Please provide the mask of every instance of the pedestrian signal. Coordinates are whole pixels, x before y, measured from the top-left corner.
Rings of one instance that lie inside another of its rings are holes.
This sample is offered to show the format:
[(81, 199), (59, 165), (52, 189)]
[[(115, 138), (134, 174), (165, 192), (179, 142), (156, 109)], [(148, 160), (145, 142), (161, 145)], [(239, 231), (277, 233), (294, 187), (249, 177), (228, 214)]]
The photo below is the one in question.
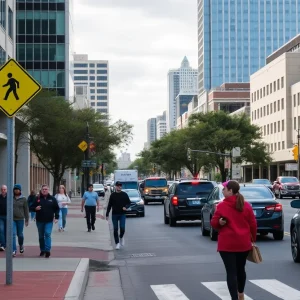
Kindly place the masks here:
[(298, 145), (294, 145), (293, 150), (292, 149), (293, 156), (295, 161), (298, 161), (298, 154), (299, 156), (298, 152), (299, 148), (298, 150)]

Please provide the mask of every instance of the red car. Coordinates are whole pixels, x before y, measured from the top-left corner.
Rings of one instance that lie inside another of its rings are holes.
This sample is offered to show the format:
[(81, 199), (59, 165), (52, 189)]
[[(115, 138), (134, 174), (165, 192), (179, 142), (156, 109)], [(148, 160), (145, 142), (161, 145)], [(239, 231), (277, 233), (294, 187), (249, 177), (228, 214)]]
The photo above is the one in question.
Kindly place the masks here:
[(296, 197), (300, 198), (300, 184), (299, 180), (295, 177), (287, 176), (280, 176), (274, 181), (273, 186), (273, 190), (276, 196), (281, 199), (284, 197), (292, 197), (294, 200)]

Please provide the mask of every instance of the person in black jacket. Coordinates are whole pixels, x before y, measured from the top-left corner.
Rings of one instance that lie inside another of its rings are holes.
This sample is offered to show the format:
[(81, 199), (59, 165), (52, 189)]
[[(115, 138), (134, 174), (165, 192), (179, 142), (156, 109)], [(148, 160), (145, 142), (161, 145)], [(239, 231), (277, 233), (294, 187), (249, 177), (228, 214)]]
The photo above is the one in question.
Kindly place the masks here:
[[(124, 246), (125, 244), (124, 236), (125, 232), (125, 227), (126, 217), (125, 213), (128, 207), (130, 206), (131, 202), (129, 198), (128, 194), (122, 191), (122, 186), (121, 182), (117, 181), (115, 185), (116, 189), (117, 190), (110, 195), (110, 196), (108, 205), (106, 213), (106, 218), (108, 221), (108, 217), (111, 209), (112, 209), (112, 219), (114, 230), (114, 237), (116, 245), (116, 249), (120, 249), (120, 246)], [(119, 228), (119, 222), (120, 224), (120, 241), (119, 238), (118, 232)]]
[(47, 185), (43, 185), (40, 194), (35, 200), (31, 206), (30, 211), (36, 211), (36, 223), (38, 231), (39, 239), (40, 251), (40, 257), (45, 256), (46, 258), (50, 258), (51, 244), (51, 236), (53, 225), (53, 220), (56, 224), (58, 222), (60, 209), (56, 199), (49, 194), (49, 188)]
[[(29, 198), (27, 200), (28, 204), (29, 209), (34, 202), (36, 198), (36, 194), (34, 190), (33, 189), (28, 197)], [(30, 213), (31, 217), (31, 221), (35, 221), (35, 211), (31, 211)]]

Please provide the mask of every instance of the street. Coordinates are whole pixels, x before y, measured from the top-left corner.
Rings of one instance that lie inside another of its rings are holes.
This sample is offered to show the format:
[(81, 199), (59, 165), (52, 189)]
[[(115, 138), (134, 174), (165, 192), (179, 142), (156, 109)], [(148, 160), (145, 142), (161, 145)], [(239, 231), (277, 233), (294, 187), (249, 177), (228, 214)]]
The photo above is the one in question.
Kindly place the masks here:
[[(222, 262), (216, 250), (217, 244), (206, 237), (201, 236), (200, 224), (196, 222), (180, 222), (174, 229), (163, 223), (163, 206), (159, 204), (151, 204), (145, 207), (146, 214), (145, 218), (128, 217), (126, 222), (125, 247), (115, 252), (116, 258), (111, 264), (119, 266), (125, 300), (157, 300), (173, 299), (182, 300), (215, 300), (219, 299), (230, 300), (225, 280), (225, 270)], [(299, 279), (300, 275), (300, 265), (293, 262), (290, 249), (289, 223), (295, 212), (289, 205), (290, 199), (278, 200), (284, 205), (285, 221), (285, 229), (286, 233), (283, 241), (274, 241), (271, 233), (266, 237), (259, 237), (257, 242), (263, 257), (263, 263), (258, 265), (248, 262), (247, 267), (246, 299), (251, 300), (300, 299)]]

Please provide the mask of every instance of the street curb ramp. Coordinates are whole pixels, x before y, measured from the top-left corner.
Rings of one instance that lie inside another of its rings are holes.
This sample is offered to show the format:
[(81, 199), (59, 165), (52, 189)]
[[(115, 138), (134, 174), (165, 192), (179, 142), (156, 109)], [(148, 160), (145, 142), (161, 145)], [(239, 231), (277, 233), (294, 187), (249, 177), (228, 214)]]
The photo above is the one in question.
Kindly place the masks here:
[(86, 287), (89, 275), (89, 259), (87, 258), (82, 258), (79, 263), (76, 269), (69, 287), (64, 299), (65, 300), (83, 300)]

